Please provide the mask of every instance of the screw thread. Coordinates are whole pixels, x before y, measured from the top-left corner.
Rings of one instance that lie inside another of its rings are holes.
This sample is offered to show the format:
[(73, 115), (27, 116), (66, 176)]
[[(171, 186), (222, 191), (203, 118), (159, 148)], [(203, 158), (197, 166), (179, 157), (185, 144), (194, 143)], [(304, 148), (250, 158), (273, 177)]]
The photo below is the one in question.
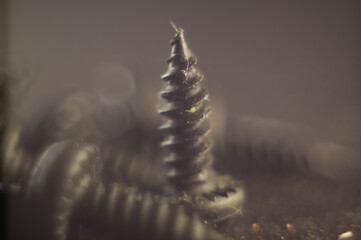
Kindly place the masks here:
[[(216, 240), (225, 239), (229, 237), (218, 232), (212, 226), (203, 223), (197, 212), (192, 212), (185, 206), (180, 205), (176, 200), (159, 195), (155, 195), (149, 192), (139, 192), (134, 188), (130, 188), (118, 183), (106, 184), (99, 182), (93, 185), (79, 202), (77, 218), (72, 218), (71, 226), (81, 226), (85, 229), (90, 229), (101, 238), (122, 239), (156, 239), (160, 240), (167, 239), (193, 240), (204, 239), (212, 239)], [(74, 235), (75, 231), (68, 236)]]
[(211, 144), (209, 136), (210, 128), (209, 113), (210, 115), (210, 105), (207, 90), (202, 86), (203, 74), (194, 66), (197, 61), (194, 55), (188, 48), (183, 35), (183, 30), (175, 27), (176, 33), (170, 44), (172, 48), (170, 58), (167, 60), (168, 64), (168, 71), (161, 77), (166, 83), (166, 89), (161, 92), (161, 96), (169, 103), (160, 110), (160, 114), (169, 118), (159, 129), (164, 133), (165, 138), (161, 145), (170, 152), (164, 160), (171, 168), (166, 177), (177, 190), (187, 190), (205, 183), (208, 167), (212, 161), (212, 157), (209, 151)]

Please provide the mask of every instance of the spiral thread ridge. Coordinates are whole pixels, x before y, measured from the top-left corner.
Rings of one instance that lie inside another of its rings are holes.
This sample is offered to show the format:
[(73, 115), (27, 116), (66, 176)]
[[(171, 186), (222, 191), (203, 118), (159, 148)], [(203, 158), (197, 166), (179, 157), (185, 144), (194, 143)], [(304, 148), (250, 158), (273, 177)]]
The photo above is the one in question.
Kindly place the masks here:
[(188, 48), (183, 35), (183, 30), (175, 27), (176, 33), (170, 44), (172, 48), (170, 57), (167, 61), (168, 65), (168, 71), (161, 77), (166, 83), (166, 89), (161, 92), (161, 96), (169, 103), (160, 110), (160, 114), (169, 119), (159, 128), (165, 136), (162, 147), (168, 150), (169, 154), (165, 157), (164, 162), (171, 168), (168, 172), (167, 177), (171, 184), (178, 190), (188, 190), (193, 187), (203, 184), (207, 175), (207, 169), (212, 161), (212, 157), (209, 151), (211, 144), (210, 138), (208, 137), (211, 125), (209, 120), (210, 106), (207, 90), (202, 86), (203, 74), (194, 66), (197, 61), (195, 57)]
[[(227, 236), (213, 230), (212, 226), (203, 223), (197, 213), (190, 214), (188, 209), (184, 206), (182, 206), (172, 200), (159, 195), (155, 195), (149, 192), (139, 192), (134, 188), (130, 188), (117, 183), (110, 184), (110, 185), (99, 182), (92, 186), (81, 201), (82, 205), (77, 209), (84, 214), (76, 214), (83, 217), (72, 218), (72, 225), (80, 225), (87, 229), (92, 229), (91, 236), (95, 233), (100, 235), (96, 237), (105, 237), (108, 239), (169, 239), (190, 240), (213, 239), (215, 240), (228, 239)], [(77, 234), (74, 230), (72, 234)]]

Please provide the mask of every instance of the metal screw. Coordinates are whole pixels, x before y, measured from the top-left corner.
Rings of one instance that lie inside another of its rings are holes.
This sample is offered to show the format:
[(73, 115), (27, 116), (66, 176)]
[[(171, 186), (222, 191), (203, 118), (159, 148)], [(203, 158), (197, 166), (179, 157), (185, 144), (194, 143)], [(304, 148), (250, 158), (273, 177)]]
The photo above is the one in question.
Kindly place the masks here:
[(166, 81), (166, 86), (165, 90), (161, 92), (161, 96), (168, 101), (168, 104), (160, 110), (160, 113), (169, 119), (159, 129), (164, 133), (165, 138), (161, 145), (165, 148), (169, 150), (169, 154), (165, 157), (164, 162), (171, 167), (167, 175), (168, 180), (175, 189), (180, 191), (189, 190), (205, 183), (207, 174), (207, 169), (212, 161), (212, 157), (209, 151), (211, 144), (209, 136), (210, 124), (209, 118), (210, 108), (207, 90), (202, 86), (203, 74), (194, 66), (197, 61), (195, 57), (188, 48), (183, 35), (183, 30), (172, 24), (177, 33), (171, 43), (172, 49), (170, 57), (167, 61), (169, 63), (167, 72), (161, 78)]
[[(90, 231), (91, 236), (104, 237), (108, 239), (178, 239), (198, 240), (203, 239), (231, 239), (227, 236), (214, 230), (212, 225), (203, 224), (197, 212), (190, 213), (185, 206), (181, 206), (176, 199), (166, 197), (148, 192), (140, 192), (133, 188), (127, 187), (119, 183), (107, 184), (99, 182), (91, 187), (88, 192), (81, 201), (77, 209), (81, 214), (73, 214), (78, 217), (71, 219), (70, 224), (76, 226), (80, 225), (84, 227), (83, 235)], [(76, 234), (76, 228), (72, 231), (69, 231), (69, 237)]]
[(219, 231), (230, 233), (229, 230), (235, 219), (241, 216), (244, 197), (243, 186), (232, 178), (228, 178), (215, 173), (211, 167), (213, 157), (210, 152), (211, 142), (209, 135), (210, 131), (210, 122), (209, 118), (210, 110), (210, 104), (207, 90), (202, 86), (203, 74), (194, 66), (197, 61), (194, 55), (188, 48), (183, 35), (183, 30), (172, 24), (177, 33), (171, 43), (172, 49), (170, 57), (168, 60), (168, 70), (162, 77), (166, 82), (166, 88), (160, 95), (168, 101), (168, 105), (161, 109), (160, 113), (169, 118), (160, 128), (165, 135), (165, 139), (161, 145), (165, 148), (169, 150), (169, 154), (165, 157), (164, 162), (171, 167), (168, 172), (167, 178), (174, 190), (181, 194), (181, 201), (195, 211), (200, 213), (202, 219), (206, 222), (210, 222), (213, 226), (217, 226)]

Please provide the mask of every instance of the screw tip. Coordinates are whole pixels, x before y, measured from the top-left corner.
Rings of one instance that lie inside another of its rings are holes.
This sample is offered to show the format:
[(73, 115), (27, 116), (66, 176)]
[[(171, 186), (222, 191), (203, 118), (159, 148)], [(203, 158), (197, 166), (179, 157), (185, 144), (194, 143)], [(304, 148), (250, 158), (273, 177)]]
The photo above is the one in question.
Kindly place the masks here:
[(177, 33), (183, 33), (183, 29), (179, 27), (177, 27), (173, 21), (170, 21), (170, 23), (173, 28), (176, 32)]

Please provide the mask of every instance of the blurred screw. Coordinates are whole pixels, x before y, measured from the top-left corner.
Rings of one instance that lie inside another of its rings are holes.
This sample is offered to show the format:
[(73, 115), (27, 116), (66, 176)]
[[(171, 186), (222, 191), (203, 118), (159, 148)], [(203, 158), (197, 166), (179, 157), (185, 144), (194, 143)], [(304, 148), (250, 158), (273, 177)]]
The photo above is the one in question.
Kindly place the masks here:
[[(134, 188), (127, 187), (121, 184), (106, 184), (100, 182), (92, 186), (84, 197), (80, 202), (78, 211), (84, 214), (77, 214), (74, 216), (82, 216), (72, 219), (71, 224), (75, 225), (79, 224), (86, 229), (92, 229), (97, 236), (113, 239), (180, 239), (194, 240), (209, 239), (229, 239), (227, 236), (217, 232), (210, 226), (202, 222), (197, 213), (190, 213), (185, 207), (180, 205), (172, 198), (168, 198), (148, 192), (143, 193), (139, 192)], [(70, 232), (68, 238), (77, 233), (75, 232)]]

